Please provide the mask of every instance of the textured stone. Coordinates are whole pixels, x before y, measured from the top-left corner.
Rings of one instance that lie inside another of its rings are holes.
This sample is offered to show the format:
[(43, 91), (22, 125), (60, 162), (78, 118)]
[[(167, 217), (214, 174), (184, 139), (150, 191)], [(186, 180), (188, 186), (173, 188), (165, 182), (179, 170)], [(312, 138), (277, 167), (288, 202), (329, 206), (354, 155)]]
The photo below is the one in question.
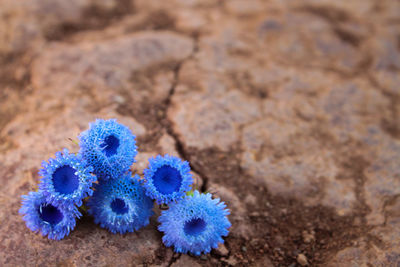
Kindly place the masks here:
[[(297, 266), (306, 262), (297, 256), (304, 255), (309, 266), (395, 266), (399, 265), (400, 151), (400, 90), (400, 52), (398, 44), (399, 1), (331, 1), (187, 0), (126, 0), (20, 1), (0, 0), (0, 205), (0, 266), (50, 265), (83, 266), (131, 265), (138, 266), (236, 265), (265, 266)], [(86, 214), (69, 237), (59, 242), (51, 241), (29, 231), (18, 214), (21, 195), (37, 188), (39, 164), (65, 147), (77, 153), (76, 136), (97, 118), (115, 118), (132, 129), (137, 138), (139, 155), (131, 170), (142, 176), (150, 157), (168, 153), (190, 161), (197, 190), (210, 192), (225, 202), (230, 210), (231, 231), (223, 246), (202, 257), (179, 255), (163, 245), (156, 218), (161, 212), (155, 205), (155, 215), (148, 226), (137, 233), (122, 235), (113, 235), (93, 224), (93, 219)]]
[[(2, 0), (0, 4), (3, 8), (0, 12), (0, 48), (0, 52), (8, 52), (17, 53), (24, 52), (27, 48), (38, 47), (44, 43), (46, 38), (52, 39), (54, 37), (61, 38), (62, 34), (56, 32), (63, 29), (63, 26), (74, 28), (88, 28), (97, 27), (98, 22), (93, 22), (96, 18), (95, 12), (100, 12), (104, 15), (103, 19), (107, 22), (107, 16), (120, 13), (121, 5), (125, 5), (126, 8), (131, 6), (130, 1), (119, 1), (125, 3), (119, 3), (115, 0), (103, 0), (99, 1), (87, 0), (73, 0), (68, 2), (56, 0), (57, 1), (43, 1), (39, 0), (29, 1), (24, 0), (18, 1)], [(60, 36), (52, 36), (57, 33)]]
[(159, 145), (161, 149), (163, 154), (167, 154), (180, 157), (179, 156), (179, 154), (176, 150), (176, 143), (174, 139), (174, 138), (167, 134), (165, 134), (160, 138), (159, 143)]
[[(129, 82), (134, 72), (171, 62), (176, 62), (184, 59), (191, 54), (193, 47), (193, 42), (189, 38), (180, 36), (174, 33), (162, 32), (163, 33), (148, 32), (128, 36), (124, 36), (116, 39), (97, 42), (90, 42), (77, 45), (54, 45), (50, 46), (44, 55), (35, 62), (32, 69), (33, 74), (32, 81), (35, 88), (45, 89), (46, 88), (61, 87), (71, 90), (78, 87), (83, 87), (90, 88), (94, 87), (98, 90), (123, 88), (129, 86)], [(167, 97), (169, 88), (160, 86), (154, 88), (155, 91), (150, 93), (147, 89), (140, 94), (134, 94), (134, 97), (141, 97), (150, 96), (163, 99)], [(163, 77), (161, 76), (154, 78), (164, 84), (168, 84), (168, 76)], [(137, 88), (135, 92), (141, 92), (140, 88)]]
[[(110, 235), (107, 231), (95, 226), (92, 220), (87, 218), (79, 223), (75, 231), (68, 237), (61, 242), (54, 242), (33, 233), (28, 230), (18, 214), (16, 213), (20, 205), (20, 199), (11, 187), (14, 197), (1, 200), (8, 203), (7, 207), (1, 210), (1, 217), (3, 222), (7, 220), (7, 224), (2, 224), (0, 229), (2, 233), (9, 233), (5, 236), (2, 236), (2, 248), (0, 254), (2, 261), (2, 265), (25, 265), (29, 260), (30, 264), (39, 265), (48, 265), (51, 263), (73, 265), (85, 265), (89, 264), (104, 265), (111, 265), (115, 264), (122, 265), (130, 264), (133, 261), (139, 262), (143, 261), (152, 262), (154, 259), (154, 251), (159, 248), (160, 244), (154, 223), (136, 234), (120, 235)], [(25, 185), (19, 191), (28, 189)], [(116, 254), (120, 255), (117, 257), (111, 257)], [(9, 197), (13, 196), (9, 193)]]
[(400, 34), (398, 27), (388, 27), (379, 32), (380, 38), (372, 39), (370, 45), (372, 50), (376, 51), (373, 56), (373, 66), (370, 73), (373, 78), (382, 90), (390, 94), (400, 96), (400, 91), (399, 87), (400, 81), (399, 75), (400, 69), (400, 52), (396, 46), (398, 41), (394, 38)]
[(350, 43), (345, 41), (338, 35), (331, 31), (330, 21), (321, 13), (317, 11), (310, 13), (305, 12), (302, 14), (288, 14), (277, 18), (271, 17), (260, 22), (259, 27), (259, 41), (262, 42), (268, 56), (272, 57), (291, 65), (301, 65), (320, 68), (332, 68), (346, 72), (352, 72), (362, 61), (362, 54)]
[(226, 256), (230, 253), (229, 252), (225, 245), (224, 244), (220, 244), (216, 250), (215, 251), (218, 255), (222, 256)]
[(370, 165), (365, 171), (366, 180), (365, 189), (366, 199), (367, 203), (372, 210), (367, 218), (369, 223), (375, 225), (384, 223), (385, 220), (384, 215), (384, 208), (388, 200), (399, 195), (400, 193), (400, 168), (397, 162), (400, 160), (400, 143), (393, 140), (380, 130), (372, 128), (371, 132), (372, 140), (376, 142), (372, 143), (372, 144), (376, 149), (373, 160), (372, 160)]
[(132, 168), (133, 173), (136, 173), (143, 177), (143, 170), (147, 168), (148, 166), (148, 161), (150, 158), (154, 158), (157, 154), (154, 152), (143, 152), (138, 154), (136, 158), (136, 163), (132, 166), (131, 170)]
[(400, 225), (399, 214), (400, 200), (397, 196), (396, 199), (386, 207), (385, 215), (386, 221), (384, 225), (374, 228), (370, 231), (369, 235), (371, 238), (365, 236), (356, 242), (357, 246), (348, 247), (338, 252), (329, 262), (328, 266), (366, 266), (370, 265), (377, 266), (397, 266), (400, 262), (400, 238), (398, 229)]
[[(227, 91), (220, 82), (211, 78), (210, 82), (204, 80), (202, 86), (204, 86), (202, 92), (178, 93), (172, 97), (172, 107), (169, 111), (168, 115), (172, 122), (176, 132), (184, 142), (188, 146), (204, 149), (210, 147), (217, 147), (225, 152), (238, 141), (240, 132), (239, 126), (260, 116), (259, 111), (259, 105), (255, 100), (248, 97), (239, 91)], [(181, 91), (186, 89), (177, 89)], [(196, 116), (196, 120), (192, 119)], [(214, 86), (217, 87), (215, 91)]]
[(306, 256), (303, 254), (299, 254), (297, 257), (297, 262), (302, 266), (306, 266), (308, 263)]

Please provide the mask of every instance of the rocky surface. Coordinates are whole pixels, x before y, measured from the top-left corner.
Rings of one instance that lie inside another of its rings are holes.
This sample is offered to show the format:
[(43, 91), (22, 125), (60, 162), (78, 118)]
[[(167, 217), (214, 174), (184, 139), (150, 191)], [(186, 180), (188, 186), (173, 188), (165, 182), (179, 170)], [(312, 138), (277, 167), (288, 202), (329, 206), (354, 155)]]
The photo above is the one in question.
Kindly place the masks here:
[[(400, 262), (400, 45), (400, 3), (394, 0), (332, 1), (182, 0), (167, 1), (121, 0), (28, 1), (0, 0), (0, 204), (0, 266), (44, 265), (89, 266), (123, 265), (186, 266), (246, 265), (264, 266), (398, 266)], [(231, 210), (232, 229), (225, 244), (207, 256), (197, 257), (177, 254), (163, 246), (155, 215), (150, 225), (134, 234), (113, 235), (93, 224), (92, 217), (84, 216), (73, 233), (61, 242), (50, 241), (29, 231), (18, 214), (20, 195), (36, 188), (40, 163), (65, 146), (75, 153), (78, 149), (72, 140), (95, 118), (115, 118), (129, 126), (138, 137), (139, 155), (132, 171), (141, 174), (148, 158), (159, 153), (171, 153), (190, 161), (198, 190), (212, 192), (226, 202)]]

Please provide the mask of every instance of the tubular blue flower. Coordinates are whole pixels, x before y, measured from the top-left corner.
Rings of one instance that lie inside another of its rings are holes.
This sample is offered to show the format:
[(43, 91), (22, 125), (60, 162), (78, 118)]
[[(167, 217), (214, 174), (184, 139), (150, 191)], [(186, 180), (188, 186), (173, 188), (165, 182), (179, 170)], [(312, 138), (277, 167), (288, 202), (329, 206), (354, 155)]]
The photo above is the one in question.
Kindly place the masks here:
[(163, 210), (158, 220), (161, 223), (158, 228), (162, 233), (164, 231), (163, 242), (167, 247), (174, 246), (175, 251), (181, 253), (191, 253), (195, 255), (205, 254), (210, 252), (212, 248), (217, 248), (219, 243), (224, 243), (223, 236), (227, 236), (229, 232), (228, 229), (231, 225), (227, 217), (229, 211), (224, 203), (219, 201), (219, 199), (212, 199), (211, 194), (201, 194), (197, 191), (194, 191), (193, 195), (188, 195), (183, 200), (171, 204), (168, 210)]
[(80, 153), (87, 162), (94, 168), (94, 172), (98, 178), (106, 180), (109, 178), (117, 178), (119, 177), (129, 170), (130, 166), (134, 163), (137, 152), (135, 137), (132, 133), (129, 128), (119, 123), (114, 119), (107, 120), (97, 119), (94, 123), (90, 123), (89, 129), (81, 133), (79, 137), (80, 143)]
[(102, 181), (95, 186), (95, 192), (88, 202), (88, 213), (94, 216), (95, 223), (98, 223), (102, 227), (107, 229), (113, 233), (121, 233), (137, 231), (140, 228), (149, 224), (149, 219), (153, 213), (152, 209), (153, 205), (153, 201), (149, 197), (145, 195), (144, 189), (140, 184), (138, 174), (133, 179), (130, 172), (118, 179), (110, 179), (106, 181)]
[(156, 200), (158, 204), (164, 203), (167, 204), (173, 201), (178, 200), (184, 197), (186, 191), (190, 191), (190, 185), (194, 182), (190, 170), (189, 163), (173, 156), (167, 154), (163, 157), (159, 155), (154, 158), (150, 158), (148, 168), (144, 170), (145, 184), (146, 194), (150, 197)]
[(79, 218), (81, 215), (75, 206), (69, 207), (64, 207), (55, 205), (48, 202), (44, 193), (40, 191), (38, 192), (31, 192), (27, 195), (22, 196), (22, 206), (19, 211), (29, 229), (35, 232), (39, 232), (40, 231), (43, 236), (47, 235), (49, 239), (53, 239), (58, 240), (62, 239), (69, 234), (71, 230), (73, 230), (76, 224), (76, 218)]
[(59, 152), (55, 154), (55, 159), (50, 158), (48, 162), (44, 161), (42, 163), (42, 169), (38, 172), (42, 177), (39, 186), (39, 188), (47, 198), (48, 202), (57, 206), (73, 206), (74, 204), (81, 207), (83, 198), (92, 195), (93, 191), (91, 188), (92, 184), (97, 180), (95, 176), (91, 174), (93, 168), (87, 165), (85, 161), (78, 155), (70, 154), (67, 149), (64, 149), (63, 153)]

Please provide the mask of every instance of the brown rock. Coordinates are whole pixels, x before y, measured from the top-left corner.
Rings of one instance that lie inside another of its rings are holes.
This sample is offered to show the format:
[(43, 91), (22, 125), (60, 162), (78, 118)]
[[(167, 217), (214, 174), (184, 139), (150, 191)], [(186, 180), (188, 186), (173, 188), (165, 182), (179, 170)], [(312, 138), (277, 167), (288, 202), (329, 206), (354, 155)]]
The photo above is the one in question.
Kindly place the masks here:
[(222, 259), (222, 261), (226, 262), (229, 266), (233, 266), (237, 265), (238, 261), (237, 260), (234, 256), (231, 256), (227, 259)]
[(230, 253), (229, 252), (225, 245), (224, 244), (220, 244), (216, 250), (215, 248), (215, 253), (216, 253), (221, 256), (226, 256)]
[(314, 231), (306, 232), (308, 231), (303, 231), (302, 233), (303, 241), (306, 243), (310, 243), (315, 241), (315, 233)]
[(305, 12), (302, 14), (288, 14), (281, 16), (271, 16), (266, 20), (260, 20), (258, 40), (262, 42), (266, 51), (265, 55), (278, 59), (292, 65), (314, 66), (320, 68), (326, 67), (335, 69), (346, 72), (352, 72), (362, 61), (362, 54), (354, 45), (344, 40), (340, 35), (328, 30), (331, 28), (331, 23), (323, 14), (323, 9), (317, 10), (310, 8), (309, 13)]
[[(115, 89), (119, 87), (128, 86), (129, 81), (132, 77), (132, 73), (156, 66), (171, 62), (182, 60), (189, 56), (193, 48), (193, 44), (192, 40), (174, 33), (163, 32), (159, 33), (147, 32), (122, 37), (111, 40), (96, 42), (89, 42), (78, 45), (54, 45), (50, 47), (43, 56), (34, 63), (32, 80), (35, 88), (61, 87), (72, 90), (78, 86), (95, 87), (99, 90), (103, 88)], [(164, 99), (168, 94), (169, 87), (164, 88), (160, 84), (159, 91), (151, 93), (153, 97)], [(161, 76), (154, 79), (160, 79), (160, 83), (164, 83), (171, 78)], [(141, 97), (150, 96), (147, 90), (136, 96)], [(58, 75), (54, 77), (55, 71), (58, 71)]]
[(397, 27), (386, 27), (378, 33), (380, 38), (374, 38), (371, 42), (371, 47), (375, 52), (373, 56), (373, 65), (370, 73), (381, 89), (386, 92), (390, 94), (399, 96), (400, 92), (398, 89), (399, 80), (400, 58), (400, 53), (398, 49), (396, 49), (396, 41), (394, 37), (398, 35), (400, 31)]
[(373, 146), (376, 148), (374, 155), (376, 156), (371, 161), (369, 167), (365, 170), (366, 182), (365, 187), (366, 197), (366, 201), (373, 211), (367, 216), (369, 224), (375, 225), (384, 223), (384, 215), (383, 210), (387, 199), (397, 196), (400, 192), (399, 190), (400, 182), (398, 178), (400, 174), (400, 169), (397, 163), (400, 158), (400, 147), (397, 141), (395, 142), (379, 129), (375, 129), (375, 131), (370, 131), (376, 142)]
[(176, 143), (174, 139), (170, 136), (171, 135), (165, 134), (160, 138), (159, 143), (159, 145), (161, 148), (163, 154), (167, 154), (175, 156), (179, 156), (179, 154), (176, 150)]
[[(400, 224), (398, 208), (400, 207), (400, 198), (397, 197), (389, 202), (385, 212), (386, 223), (373, 229), (367, 233), (351, 247), (346, 248), (338, 252), (331, 260), (329, 266), (339, 266), (366, 265), (371, 264), (375, 266), (395, 266), (400, 262), (399, 258), (400, 252), (399, 248), (400, 246), (400, 240), (398, 228), (399, 228)], [(367, 236), (371, 236), (372, 240), (369, 240)], [(372, 242), (372, 246), (368, 243)]]
[[(186, 1), (130, 0), (74, 0), (70, 1), (18, 0), (0, 0), (0, 238), (0, 266), (50, 265), (81, 266), (131, 265), (138, 266), (238, 265), (265, 266), (319, 265), (326, 266), (397, 266), (399, 262), (400, 153), (399, 142), (400, 109), (399, 94), (400, 54), (398, 44), (399, 1), (323, 1), (195, 0)], [(70, 236), (59, 242), (51, 241), (29, 231), (18, 214), (21, 195), (37, 189), (39, 164), (64, 147), (77, 153), (76, 136), (97, 118), (116, 118), (131, 129), (138, 139), (139, 153), (131, 171), (141, 175), (151, 156), (168, 153), (190, 160), (196, 182), (194, 189), (209, 191), (226, 203), (231, 212), (229, 216), (232, 226), (225, 243), (209, 255), (198, 257), (177, 254), (163, 245), (155, 215), (147, 227), (133, 234), (113, 235), (93, 224), (93, 219), (85, 215)], [(295, 263), (290, 255), (301, 252)]]
[(308, 265), (307, 257), (303, 254), (299, 254), (297, 257), (297, 261), (301, 266), (305, 266)]
[[(172, 98), (173, 106), (169, 111), (168, 115), (173, 123), (175, 130), (186, 145), (202, 149), (215, 146), (222, 150), (226, 151), (237, 142), (240, 133), (239, 126), (258, 117), (259, 108), (256, 101), (247, 97), (240, 92), (236, 91), (227, 92), (227, 94), (212, 92), (212, 88), (207, 88), (202, 92), (195, 92), (188, 94), (177, 94)], [(196, 116), (197, 120), (193, 120)]]
[(153, 152), (140, 152), (142, 153), (138, 153), (137, 157), (135, 158), (137, 162), (132, 166), (133, 172), (133, 173), (138, 174), (142, 176), (143, 174), (144, 168), (145, 170), (148, 166), (149, 159), (157, 156), (157, 153)]

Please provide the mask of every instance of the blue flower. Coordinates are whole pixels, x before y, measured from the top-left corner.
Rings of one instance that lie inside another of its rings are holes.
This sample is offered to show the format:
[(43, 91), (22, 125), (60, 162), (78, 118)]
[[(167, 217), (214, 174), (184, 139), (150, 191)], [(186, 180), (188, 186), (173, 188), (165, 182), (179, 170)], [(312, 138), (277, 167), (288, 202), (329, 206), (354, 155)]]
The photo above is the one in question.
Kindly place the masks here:
[(95, 186), (95, 192), (88, 202), (89, 214), (94, 216), (95, 223), (101, 224), (100, 226), (109, 230), (113, 233), (119, 233), (132, 232), (141, 228), (149, 223), (149, 219), (153, 213), (152, 209), (153, 205), (153, 201), (149, 197), (145, 195), (144, 189), (139, 182), (139, 176), (137, 175), (132, 179), (131, 174), (130, 172), (118, 179), (110, 179), (106, 181), (100, 181), (100, 183)]
[(193, 195), (188, 195), (183, 200), (171, 204), (168, 210), (163, 210), (158, 220), (161, 223), (158, 228), (160, 231), (164, 232), (163, 243), (168, 247), (173, 245), (176, 252), (183, 253), (189, 252), (196, 255), (203, 253), (209, 253), (212, 248), (217, 248), (219, 243), (224, 243), (223, 236), (227, 236), (229, 232), (228, 229), (231, 225), (227, 217), (229, 211), (224, 203), (219, 201), (219, 199), (212, 199), (210, 194), (201, 194), (196, 190)]
[(49, 239), (53, 239), (58, 240), (62, 239), (69, 234), (71, 230), (73, 230), (76, 224), (76, 217), (80, 217), (81, 215), (75, 206), (69, 207), (64, 207), (55, 205), (48, 202), (44, 193), (40, 191), (38, 192), (31, 192), (27, 195), (22, 196), (22, 206), (19, 211), (25, 221), (28, 228), (33, 231), (36, 232), (40, 231), (43, 236), (47, 235)]
[(47, 198), (48, 202), (54, 205), (61, 206), (73, 206), (75, 203), (78, 207), (82, 205), (82, 200), (86, 197), (92, 195), (93, 191), (91, 188), (92, 184), (97, 180), (95, 176), (90, 173), (93, 169), (92, 167), (88, 166), (82, 158), (73, 154), (69, 154), (68, 150), (64, 149), (63, 153), (57, 151), (55, 159), (51, 158), (50, 157), (49, 162), (43, 161), (42, 168), (39, 173), (42, 177), (39, 186), (39, 188)]
[(119, 123), (114, 119), (107, 120), (97, 119), (94, 123), (90, 123), (89, 129), (81, 133), (79, 137), (80, 141), (80, 153), (87, 162), (92, 166), (97, 177), (105, 180), (109, 178), (117, 178), (129, 170), (130, 166), (134, 163), (137, 152), (135, 137), (132, 133), (129, 128)]
[(175, 200), (178, 200), (185, 196), (185, 192), (191, 190), (190, 185), (194, 182), (191, 174), (189, 165), (187, 161), (183, 161), (176, 157), (167, 154), (163, 157), (159, 155), (157, 157), (149, 159), (149, 166), (144, 171), (146, 194), (150, 197), (156, 200), (158, 204), (164, 203), (167, 204)]

